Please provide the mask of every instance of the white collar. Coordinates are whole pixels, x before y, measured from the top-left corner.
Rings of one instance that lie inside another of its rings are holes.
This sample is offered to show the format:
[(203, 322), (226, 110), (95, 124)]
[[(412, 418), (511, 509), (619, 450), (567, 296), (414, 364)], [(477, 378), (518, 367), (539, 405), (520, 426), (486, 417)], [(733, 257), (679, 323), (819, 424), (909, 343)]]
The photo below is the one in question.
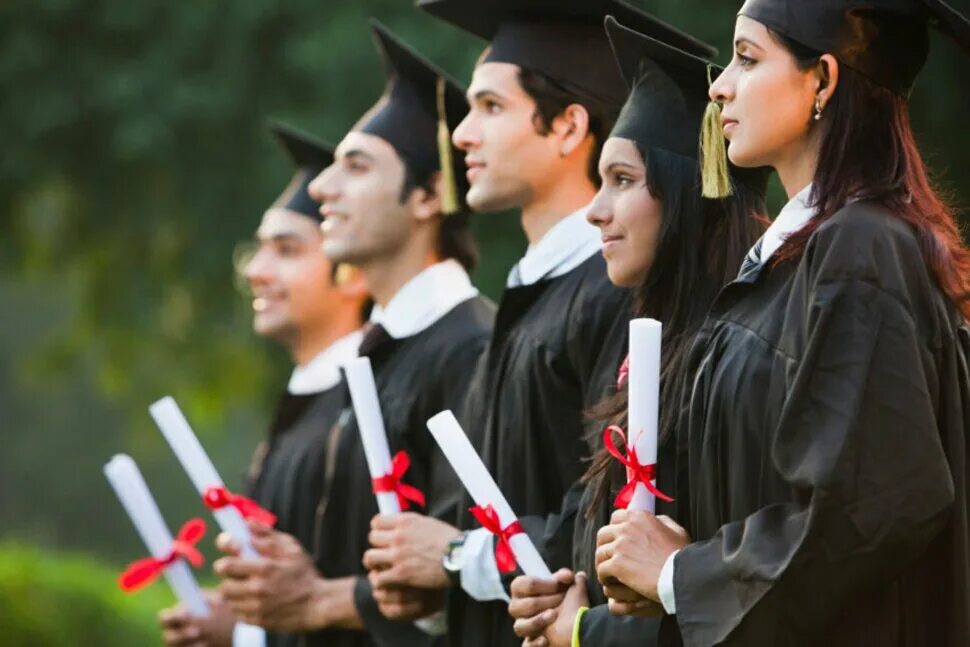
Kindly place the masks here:
[(511, 270), (507, 280), (507, 287), (517, 287), (534, 284), (542, 279), (560, 276), (574, 269), (603, 248), (600, 230), (586, 220), (588, 205), (559, 221), (537, 242), (529, 247), (525, 254)]
[(415, 276), (398, 291), (385, 307), (375, 306), (370, 317), (372, 324), (381, 324), (392, 338), (399, 339), (414, 335), (428, 328), (459, 304), (478, 295), (478, 290), (473, 286), (465, 269), (455, 259), (449, 259), (427, 268)]
[(337, 340), (304, 365), (295, 367), (288, 384), (287, 390), (292, 395), (306, 395), (325, 391), (337, 385), (341, 379), (340, 368), (350, 360), (358, 356), (358, 350), (364, 334), (361, 330), (357, 330)]
[(813, 184), (809, 184), (792, 198), (782, 209), (764, 234), (761, 250), (761, 263), (765, 264), (781, 246), (789, 236), (803, 228), (815, 214), (815, 209), (808, 205)]

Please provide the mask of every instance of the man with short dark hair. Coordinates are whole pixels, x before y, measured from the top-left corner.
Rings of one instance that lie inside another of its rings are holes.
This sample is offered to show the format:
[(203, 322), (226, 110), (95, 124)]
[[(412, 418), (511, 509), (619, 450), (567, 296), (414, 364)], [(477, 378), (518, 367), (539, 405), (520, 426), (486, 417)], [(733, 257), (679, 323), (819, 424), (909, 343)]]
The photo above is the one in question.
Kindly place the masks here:
[[(477, 211), (518, 208), (530, 248), (511, 271), (499, 307), (493, 339), (475, 375), (461, 421), (507, 499), (553, 569), (570, 563), (571, 520), (577, 509), (574, 501), (564, 498), (582, 474), (593, 429), (584, 428), (583, 411), (608, 394), (625, 350), (629, 305), (627, 292), (613, 286), (606, 275), (599, 231), (585, 220), (585, 211), (597, 190), (599, 149), (625, 99), (627, 90), (615, 66), (603, 25), (606, 13), (616, 14), (623, 24), (707, 56), (712, 50), (641, 11), (614, 0), (599, 2), (526, 0), (514, 3), (450, 0), (422, 0), (417, 4), (431, 13), (489, 41), (475, 69), (467, 95), (470, 111), (454, 134), (455, 144), (465, 151), (470, 185), (467, 201)], [(499, 572), (493, 553), (494, 538), (465, 513), (456, 527), (410, 516), (376, 518), (365, 562), (377, 587), (413, 593), (426, 588), (449, 588), (448, 618), (452, 645), (473, 646), (518, 645), (507, 610), (509, 579)], [(390, 617), (407, 617), (407, 595), (400, 593), (380, 608)]]
[[(333, 466), (338, 459), (334, 441), (350, 403), (339, 367), (357, 354), (368, 295), (361, 273), (348, 266), (336, 266), (322, 254), (319, 206), (307, 195), (308, 182), (333, 161), (333, 148), (289, 127), (277, 124), (271, 128), (297, 167), (290, 184), (264, 215), (256, 234), (257, 248), (241, 270), (253, 294), (253, 328), (258, 335), (278, 341), (289, 350), (296, 366), (278, 405), (270, 433), (255, 454), (248, 495), (277, 517), (276, 531), (260, 526), (253, 545), (264, 551), (269, 538), (274, 546), (285, 548), (290, 559), (280, 560), (278, 554), (265, 551), (258, 563), (260, 568), (282, 571), (281, 564), (296, 564), (290, 571), (295, 589), (325, 565), (334, 573), (331, 557), (318, 551), (321, 535), (330, 531), (320, 525), (316, 512), (333, 490)], [(207, 594), (212, 612), (209, 618), (192, 618), (183, 607), (163, 611), (160, 616), (165, 644), (217, 647), (230, 644), (237, 615), (231, 612), (233, 587), (246, 580), (241, 577)], [(301, 616), (276, 617), (267, 636), (267, 647), (298, 646), (310, 624)], [(337, 642), (341, 637), (330, 631), (308, 644), (363, 645), (362, 641)]]

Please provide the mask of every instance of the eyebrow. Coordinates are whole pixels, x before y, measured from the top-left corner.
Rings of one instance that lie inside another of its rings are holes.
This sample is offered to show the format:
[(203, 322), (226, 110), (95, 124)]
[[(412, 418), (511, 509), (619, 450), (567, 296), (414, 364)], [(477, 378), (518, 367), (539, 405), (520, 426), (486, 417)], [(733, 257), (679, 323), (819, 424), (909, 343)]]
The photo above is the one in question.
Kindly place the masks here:
[(353, 149), (348, 151), (341, 156), (345, 159), (352, 158), (363, 158), (372, 162), (376, 159), (370, 154), (361, 149)]
[(302, 243), (307, 241), (301, 236), (292, 232), (280, 232), (266, 235), (257, 234), (256, 238), (257, 242), (264, 243), (280, 243), (295, 242)]
[(742, 44), (746, 44), (756, 49), (763, 51), (763, 48), (755, 43), (749, 39), (745, 38), (739, 38), (735, 40), (734, 46), (735, 44), (735, 49), (739, 48)]
[(623, 167), (632, 170), (636, 171), (637, 167), (633, 163), (627, 162), (617, 161), (609, 164), (604, 170), (605, 174), (613, 171), (619, 167)]
[(482, 100), (488, 98), (492, 98), (500, 100), (504, 100), (504, 97), (500, 94), (490, 89), (484, 89), (476, 92), (469, 97), (469, 103), (475, 101)]

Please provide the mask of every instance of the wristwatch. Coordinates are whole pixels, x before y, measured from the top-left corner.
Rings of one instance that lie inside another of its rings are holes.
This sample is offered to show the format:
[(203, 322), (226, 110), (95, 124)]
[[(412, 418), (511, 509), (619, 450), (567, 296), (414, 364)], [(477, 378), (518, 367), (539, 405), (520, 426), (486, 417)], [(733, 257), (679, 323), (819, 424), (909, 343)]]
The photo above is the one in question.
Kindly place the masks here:
[(448, 577), (450, 586), (459, 588), (462, 563), (461, 557), (462, 549), (467, 537), (467, 532), (463, 532), (450, 541), (446, 550), (442, 558), (442, 567)]

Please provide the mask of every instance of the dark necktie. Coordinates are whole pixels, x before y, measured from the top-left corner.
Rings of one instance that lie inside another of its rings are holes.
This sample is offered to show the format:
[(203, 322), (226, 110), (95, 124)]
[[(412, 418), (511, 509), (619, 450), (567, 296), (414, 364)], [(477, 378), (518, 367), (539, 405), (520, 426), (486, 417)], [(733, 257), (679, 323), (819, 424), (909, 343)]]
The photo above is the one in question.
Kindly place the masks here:
[(360, 356), (370, 356), (378, 347), (393, 339), (381, 324), (375, 324), (370, 327), (365, 334), (360, 344), (358, 352)]
[(763, 246), (764, 238), (763, 235), (751, 249), (745, 257), (741, 265), (737, 280), (742, 281), (752, 281), (760, 270), (762, 265), (761, 256), (761, 251)]

